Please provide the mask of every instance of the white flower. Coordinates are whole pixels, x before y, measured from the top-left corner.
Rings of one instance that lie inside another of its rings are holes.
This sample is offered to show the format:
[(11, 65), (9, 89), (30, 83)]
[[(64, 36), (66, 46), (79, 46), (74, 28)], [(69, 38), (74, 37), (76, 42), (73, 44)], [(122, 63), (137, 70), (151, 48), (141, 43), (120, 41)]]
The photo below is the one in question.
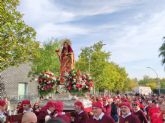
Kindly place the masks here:
[(66, 73), (65, 71), (64, 76), (68, 77), (69, 75), (67, 71)]

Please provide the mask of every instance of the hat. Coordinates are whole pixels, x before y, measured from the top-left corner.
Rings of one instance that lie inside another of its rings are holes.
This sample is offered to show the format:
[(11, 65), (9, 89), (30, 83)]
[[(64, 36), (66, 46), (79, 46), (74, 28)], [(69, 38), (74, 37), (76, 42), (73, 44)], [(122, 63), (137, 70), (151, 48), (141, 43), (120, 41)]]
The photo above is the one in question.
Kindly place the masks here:
[(62, 101), (57, 101), (55, 104), (55, 110), (58, 112), (62, 112), (63, 110), (64, 105)]
[(120, 107), (125, 106), (129, 108), (130, 110), (131, 108), (130, 103), (128, 102), (124, 102), (120, 104)]
[(117, 101), (121, 99), (118, 98), (117, 97), (113, 98), (113, 101)]
[(6, 104), (5, 100), (0, 100), (0, 106), (2, 106), (2, 107), (6, 105)]
[(48, 101), (46, 105), (47, 108), (51, 107), (55, 107), (55, 101)]
[(103, 97), (103, 101), (107, 101), (109, 99), (107, 97)]
[(128, 102), (128, 99), (124, 98), (121, 98), (121, 101), (124, 102)]
[(84, 109), (84, 106), (82, 102), (78, 101), (77, 101), (73, 104), (76, 105), (80, 107), (82, 108), (80, 109)]
[(92, 105), (93, 109), (94, 107), (97, 108), (103, 108), (103, 106), (101, 102), (93, 102)]
[(30, 105), (30, 100), (23, 100), (21, 104), (24, 105)]
[(39, 106), (39, 102), (37, 102), (33, 105), (35, 106)]

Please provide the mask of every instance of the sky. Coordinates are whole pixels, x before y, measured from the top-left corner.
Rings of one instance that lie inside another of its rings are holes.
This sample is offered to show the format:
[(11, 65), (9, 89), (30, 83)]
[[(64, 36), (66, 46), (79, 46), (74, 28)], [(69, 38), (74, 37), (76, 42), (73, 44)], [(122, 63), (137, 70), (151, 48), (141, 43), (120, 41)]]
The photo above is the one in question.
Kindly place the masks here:
[[(165, 73), (164, 68), (161, 63), (161, 57), (159, 57), (159, 49), (163, 42), (162, 36), (163, 38), (165, 35), (165, 0), (20, 0), (20, 4), (18, 10), (23, 14), (24, 14), (23, 18), (26, 24), (33, 27), (37, 33), (37, 39), (42, 43), (52, 38), (59, 39), (69, 38), (72, 42), (72, 46), (77, 60), (82, 48), (90, 46), (99, 41), (101, 41), (105, 44), (104, 49), (106, 51), (110, 51), (112, 55), (109, 59), (122, 67), (124, 67), (130, 78), (135, 78), (142, 79), (146, 75), (155, 78), (157, 73), (160, 78), (165, 77)], [(147, 67), (151, 67), (153, 69), (145, 68)]]

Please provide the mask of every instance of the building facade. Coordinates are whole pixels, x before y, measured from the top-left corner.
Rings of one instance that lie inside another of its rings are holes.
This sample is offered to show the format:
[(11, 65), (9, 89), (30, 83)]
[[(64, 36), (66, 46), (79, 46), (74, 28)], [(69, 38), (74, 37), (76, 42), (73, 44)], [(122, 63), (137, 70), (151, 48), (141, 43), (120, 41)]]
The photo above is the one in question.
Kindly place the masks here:
[(16, 98), (21, 100), (22, 99), (36, 97), (38, 97), (38, 92), (37, 88), (38, 84), (36, 81), (31, 81), (31, 79), (32, 78), (28, 77), (28, 74), (31, 69), (30, 63), (24, 63), (26, 64), (21, 64), (18, 66), (9, 67), (9, 68), (1, 72), (0, 74), (3, 79), (3, 82), (5, 86), (5, 89), (7, 97), (12, 98)]

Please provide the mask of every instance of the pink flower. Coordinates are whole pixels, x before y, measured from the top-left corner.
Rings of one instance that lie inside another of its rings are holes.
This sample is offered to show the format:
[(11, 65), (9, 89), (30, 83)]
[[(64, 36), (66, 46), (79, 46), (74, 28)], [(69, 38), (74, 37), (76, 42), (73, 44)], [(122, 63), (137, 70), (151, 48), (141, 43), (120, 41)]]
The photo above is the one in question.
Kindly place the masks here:
[(69, 85), (68, 90), (71, 90), (71, 86), (70, 87)]

